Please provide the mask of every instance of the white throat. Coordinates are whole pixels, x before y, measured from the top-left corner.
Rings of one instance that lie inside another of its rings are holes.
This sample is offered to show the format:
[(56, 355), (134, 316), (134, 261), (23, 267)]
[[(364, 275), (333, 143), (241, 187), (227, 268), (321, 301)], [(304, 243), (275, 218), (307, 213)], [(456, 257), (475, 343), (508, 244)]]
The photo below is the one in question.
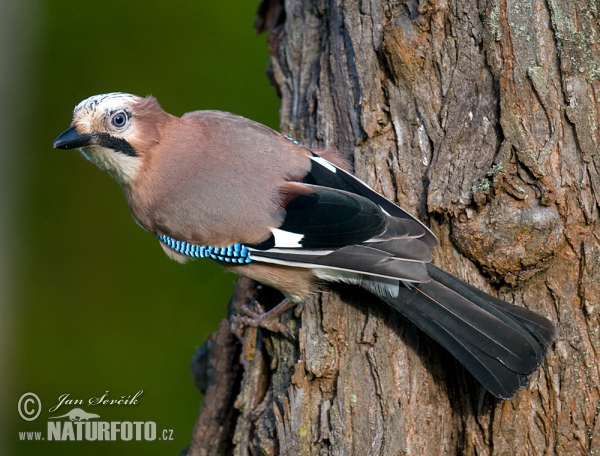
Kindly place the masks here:
[(101, 169), (106, 171), (116, 180), (121, 184), (127, 184), (133, 181), (137, 175), (142, 163), (141, 158), (128, 156), (100, 146), (88, 146), (80, 149), (83, 155), (90, 161), (96, 165)]

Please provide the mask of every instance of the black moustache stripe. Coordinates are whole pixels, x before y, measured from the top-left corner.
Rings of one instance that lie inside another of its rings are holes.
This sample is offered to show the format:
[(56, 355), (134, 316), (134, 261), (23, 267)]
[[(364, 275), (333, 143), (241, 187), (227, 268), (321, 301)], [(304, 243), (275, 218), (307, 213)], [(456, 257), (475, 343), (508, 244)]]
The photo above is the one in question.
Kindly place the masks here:
[(135, 150), (131, 145), (131, 144), (124, 139), (115, 137), (105, 133), (100, 133), (102, 134), (98, 134), (97, 144), (103, 147), (108, 148), (114, 151), (130, 157), (137, 157), (138, 155)]

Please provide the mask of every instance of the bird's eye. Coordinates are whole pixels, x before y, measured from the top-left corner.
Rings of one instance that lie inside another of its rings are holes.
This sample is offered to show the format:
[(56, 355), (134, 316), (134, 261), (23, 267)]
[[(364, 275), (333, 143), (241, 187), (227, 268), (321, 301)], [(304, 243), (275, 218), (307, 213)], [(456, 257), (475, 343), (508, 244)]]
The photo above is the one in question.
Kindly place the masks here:
[(112, 118), (112, 124), (116, 127), (120, 128), (124, 126), (127, 122), (128, 118), (125, 112), (117, 112)]

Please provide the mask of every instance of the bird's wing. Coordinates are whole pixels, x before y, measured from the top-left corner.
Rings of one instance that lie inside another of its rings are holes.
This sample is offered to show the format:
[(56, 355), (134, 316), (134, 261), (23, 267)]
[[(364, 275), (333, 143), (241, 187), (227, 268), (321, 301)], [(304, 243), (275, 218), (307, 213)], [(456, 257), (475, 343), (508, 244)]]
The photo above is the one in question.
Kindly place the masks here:
[[(271, 238), (254, 247), (263, 250), (275, 247), (298, 248), (331, 248), (363, 243), (382, 236), (404, 237), (409, 236), (413, 222), (400, 220), (398, 223), (390, 217), (375, 203), (359, 195), (332, 188), (289, 182), (285, 182), (280, 188), (285, 197), (283, 203), (285, 217), (281, 225), (274, 230)], [(419, 237), (423, 234), (419, 232), (411, 237)]]
[(438, 240), (428, 227), (400, 207), (378, 193), (352, 174), (326, 160), (315, 153), (307, 149), (311, 154), (311, 168), (308, 174), (304, 177), (303, 182), (307, 184), (316, 185), (341, 190), (359, 195), (364, 197), (376, 204), (388, 214), (395, 218), (403, 220), (409, 220), (413, 222), (411, 235), (420, 237), (421, 241), (428, 245), (432, 250), (438, 246)]
[(291, 181), (281, 186), (281, 190), (285, 197), (283, 204), (286, 214), (283, 223), (274, 230), (271, 237), (258, 245), (248, 245), (253, 259), (258, 261), (321, 270), (325, 269), (334, 275), (355, 274), (414, 282), (425, 282), (429, 280), (423, 263), (432, 261), (431, 248), (438, 243), (436, 238), (424, 225), (400, 208), (378, 194), (353, 176), (313, 153), (310, 170), (301, 183)]

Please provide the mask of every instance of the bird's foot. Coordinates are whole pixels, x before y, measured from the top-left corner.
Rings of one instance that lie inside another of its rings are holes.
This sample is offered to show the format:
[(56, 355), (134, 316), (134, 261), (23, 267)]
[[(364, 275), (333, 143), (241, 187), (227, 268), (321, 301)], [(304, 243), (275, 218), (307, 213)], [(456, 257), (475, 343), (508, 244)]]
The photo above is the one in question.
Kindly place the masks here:
[(240, 314), (231, 317), (232, 332), (239, 336), (243, 327), (247, 326), (266, 329), (272, 332), (283, 334), (284, 336), (293, 340), (294, 336), (288, 327), (279, 322), (279, 316), (296, 305), (287, 299), (285, 299), (268, 312), (265, 312), (258, 302), (254, 301), (254, 306), (256, 310), (247, 305), (240, 308)]

